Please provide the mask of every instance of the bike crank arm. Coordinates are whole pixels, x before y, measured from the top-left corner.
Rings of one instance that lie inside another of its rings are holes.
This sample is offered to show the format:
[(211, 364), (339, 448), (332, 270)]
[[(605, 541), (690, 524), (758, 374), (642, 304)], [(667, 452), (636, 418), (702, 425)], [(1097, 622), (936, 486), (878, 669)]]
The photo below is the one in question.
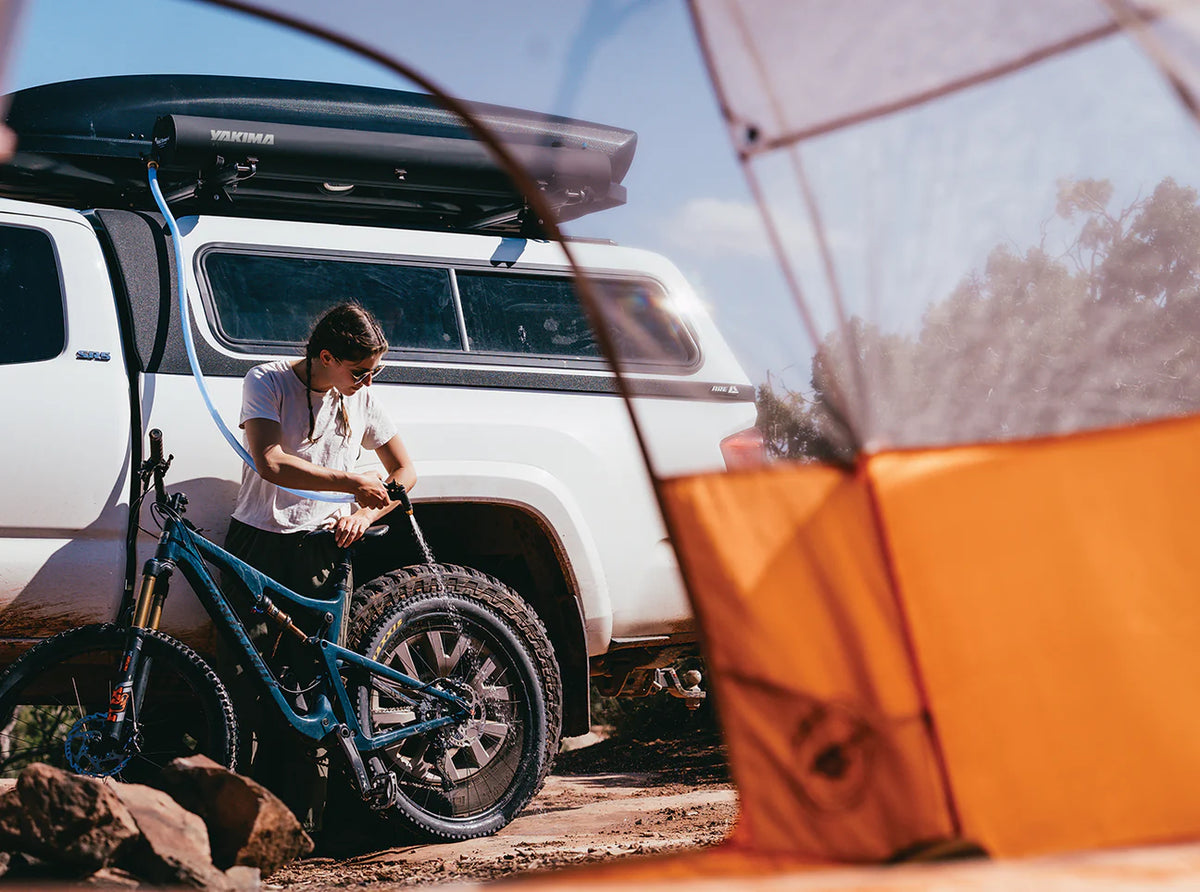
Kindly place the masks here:
[[(376, 771), (374, 781), (369, 775), (359, 752), (354, 744), (353, 733), (349, 727), (343, 724), (334, 731), (337, 741), (353, 772), (361, 797), (374, 809), (379, 810), (389, 807), (395, 800), (398, 790), (398, 786), (395, 774), (390, 771)], [(373, 768), (381, 768), (379, 761), (374, 759)]]

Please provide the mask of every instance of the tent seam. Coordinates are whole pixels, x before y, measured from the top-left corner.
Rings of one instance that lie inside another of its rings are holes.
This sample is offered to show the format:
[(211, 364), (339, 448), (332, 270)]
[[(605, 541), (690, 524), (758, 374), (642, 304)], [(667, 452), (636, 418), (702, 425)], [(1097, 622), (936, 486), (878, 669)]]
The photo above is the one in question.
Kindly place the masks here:
[(860, 456), (855, 475), (863, 481), (874, 527), (878, 539), (881, 558), (896, 608), (901, 640), (911, 667), (914, 686), (921, 705), (922, 718), (932, 745), (933, 756), (943, 788), (945, 801), (954, 837), (963, 838), (963, 827), (942, 742), (933, 713), (928, 687), (919, 660), (910, 617), (903, 598), (896, 565), (880, 502), (878, 490), (870, 468), (871, 456)]

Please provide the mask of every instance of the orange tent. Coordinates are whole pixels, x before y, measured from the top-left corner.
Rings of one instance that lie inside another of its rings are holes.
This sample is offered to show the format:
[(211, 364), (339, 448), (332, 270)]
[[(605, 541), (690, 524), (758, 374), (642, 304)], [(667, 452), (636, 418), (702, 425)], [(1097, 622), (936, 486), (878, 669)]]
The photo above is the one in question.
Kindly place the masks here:
[[(1178, 115), (1185, 141), (1194, 127), (1187, 61), (1195, 9), (1189, 4), (862, 4), (838, 14), (741, 2), (696, 2), (694, 16), (743, 164), (816, 343), (810, 417), (815, 433), (796, 457), (831, 456), (842, 465), (778, 465), (761, 471), (663, 481), (663, 500), (704, 626), (744, 812), (734, 844), (744, 850), (850, 861), (881, 860), (937, 840), (963, 840), (1003, 856), (1192, 839), (1200, 835), (1200, 762), (1194, 753), (1200, 727), (1183, 704), (1200, 679), (1190, 479), (1197, 475), (1196, 323), (1189, 277), (1197, 246), (1181, 232), (1197, 197), (1177, 165), (1157, 182), (1085, 179), (1086, 162), (1108, 173), (1091, 131), (1055, 96), (1074, 130), (1061, 139), (1048, 116), (1043, 147), (1021, 145), (1039, 115), (1039, 93), (1082, 71), (1095, 82), (1060, 92), (1084, 106), (1109, 84), (1097, 64), (1146, 68), (1159, 81), (1138, 96)], [(912, 295), (958, 261), (959, 238), (934, 221), (939, 205), (902, 206), (941, 198), (949, 214), (998, 212), (1039, 200), (1052, 209), (1030, 245), (997, 240), (983, 266), (944, 291)], [(837, 194), (810, 173), (809, 160), (834, 180), (854, 171), (883, 193), (866, 201), (894, 212), (851, 245), (836, 243), (825, 221), (839, 213)], [(785, 237), (786, 185), (807, 205), (833, 323), (820, 323), (820, 303), (801, 291), (805, 250)], [(864, 144), (903, 139), (919, 143), (908, 155), (918, 187), (889, 185), (903, 173)], [(1079, 142), (1079, 158), (1051, 157), (1051, 179), (1036, 162)], [(1094, 130), (1128, 140), (1132, 123), (1125, 119)], [(1026, 149), (1033, 161), (1006, 170), (1006, 156)], [(975, 200), (995, 179), (1011, 194)], [(1091, 110), (1115, 116), (1125, 99), (1110, 91), (1110, 107)], [(862, 283), (855, 262), (890, 283)], [(1180, 216), (1159, 215), (1164, 203), (1182, 197)], [(828, 159), (834, 146), (854, 157), (838, 165)], [(929, 251), (898, 264), (888, 253)], [(926, 156), (943, 167), (920, 170)]]

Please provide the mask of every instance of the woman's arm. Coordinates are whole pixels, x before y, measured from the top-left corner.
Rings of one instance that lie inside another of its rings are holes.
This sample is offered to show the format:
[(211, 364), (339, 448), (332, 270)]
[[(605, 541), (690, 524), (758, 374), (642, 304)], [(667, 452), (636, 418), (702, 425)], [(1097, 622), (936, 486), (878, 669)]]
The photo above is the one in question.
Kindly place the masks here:
[(360, 505), (371, 508), (383, 508), (390, 504), (384, 483), (377, 475), (335, 470), (316, 465), (285, 451), (281, 444), (281, 428), (278, 422), (262, 418), (253, 418), (243, 424), (248, 448), (259, 474), (270, 483), (289, 488), (319, 491), (334, 491), (352, 494)]
[[(374, 450), (388, 473), (386, 481), (401, 483), (407, 491), (411, 491), (417, 480), (414, 465), (399, 435), (395, 435), (386, 443)], [(350, 515), (339, 517), (334, 527), (335, 537), (340, 547), (346, 547), (361, 537), (369, 527), (401, 503), (396, 500), (383, 507), (374, 508), (364, 505)]]
[(417, 477), (414, 465), (400, 436), (396, 434), (389, 441), (375, 450), (377, 455), (388, 473), (387, 481), (401, 483), (407, 491), (411, 491), (416, 485)]

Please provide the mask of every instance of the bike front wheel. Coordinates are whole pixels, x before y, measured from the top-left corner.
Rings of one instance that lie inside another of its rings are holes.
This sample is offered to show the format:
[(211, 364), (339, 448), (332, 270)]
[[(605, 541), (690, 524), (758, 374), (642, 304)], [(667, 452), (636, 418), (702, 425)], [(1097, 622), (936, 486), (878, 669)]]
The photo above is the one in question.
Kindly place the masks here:
[(14, 777), (32, 762), (42, 762), (80, 774), (150, 784), (173, 758), (202, 754), (231, 769), (236, 768), (237, 722), (230, 699), (220, 679), (195, 651), (161, 632), (145, 630), (133, 697), (126, 718), (127, 727), (120, 741), (108, 741), (104, 733), (111, 688), (123, 656), (129, 629), (112, 623), (74, 628), (42, 641), (0, 675), (0, 777)]

